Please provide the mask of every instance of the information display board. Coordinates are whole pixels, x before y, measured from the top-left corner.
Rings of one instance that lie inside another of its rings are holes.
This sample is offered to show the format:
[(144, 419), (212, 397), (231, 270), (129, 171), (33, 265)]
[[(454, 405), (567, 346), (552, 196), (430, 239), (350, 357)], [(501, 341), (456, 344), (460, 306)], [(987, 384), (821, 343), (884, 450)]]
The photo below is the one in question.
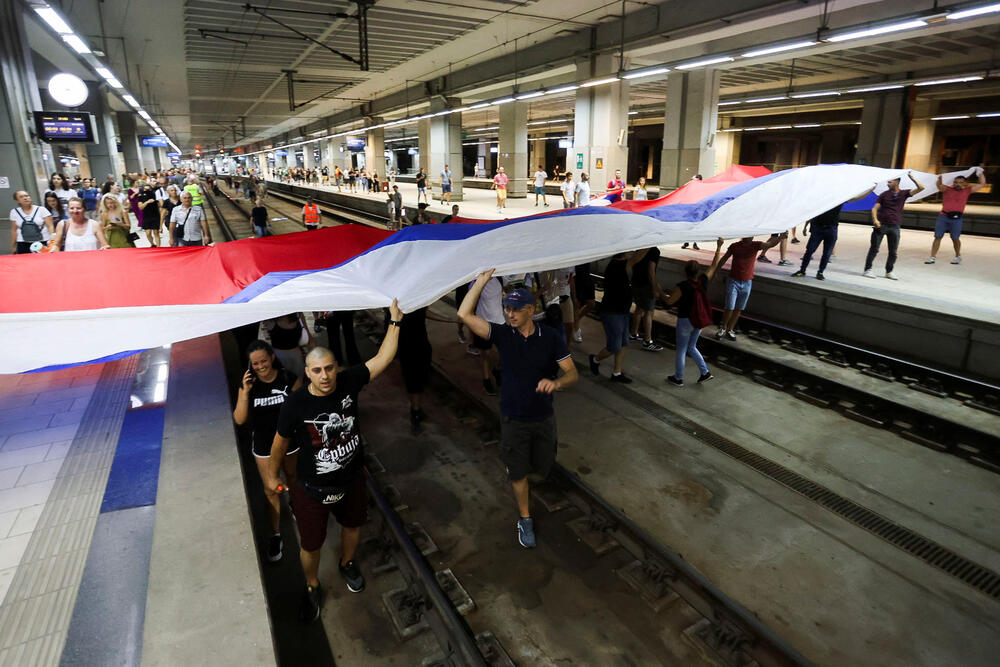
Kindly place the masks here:
[(85, 112), (45, 111), (34, 112), (36, 128), (39, 138), (48, 143), (97, 143), (94, 119), (93, 115)]
[(142, 146), (147, 147), (168, 147), (169, 144), (166, 138), (158, 135), (154, 135), (152, 136), (142, 136), (140, 140)]

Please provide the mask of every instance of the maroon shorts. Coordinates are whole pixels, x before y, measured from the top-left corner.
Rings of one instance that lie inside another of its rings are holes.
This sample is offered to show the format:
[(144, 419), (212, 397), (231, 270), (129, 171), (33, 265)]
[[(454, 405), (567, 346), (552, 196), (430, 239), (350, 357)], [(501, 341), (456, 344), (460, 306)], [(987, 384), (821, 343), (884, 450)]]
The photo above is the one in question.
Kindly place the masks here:
[(328, 516), (332, 513), (340, 525), (347, 528), (360, 527), (367, 519), (367, 493), (364, 475), (359, 474), (354, 484), (346, 490), (343, 497), (335, 503), (325, 504), (307, 494), (298, 480), (290, 487), (290, 501), (299, 531), (301, 549), (311, 552), (319, 550), (326, 539)]

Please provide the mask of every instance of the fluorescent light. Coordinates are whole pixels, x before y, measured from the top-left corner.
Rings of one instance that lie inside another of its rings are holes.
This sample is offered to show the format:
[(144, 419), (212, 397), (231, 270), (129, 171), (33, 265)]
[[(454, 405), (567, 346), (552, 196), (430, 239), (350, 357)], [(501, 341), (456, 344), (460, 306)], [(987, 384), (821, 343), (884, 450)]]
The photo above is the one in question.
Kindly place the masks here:
[(989, 13), (1000, 12), (1000, 3), (994, 4), (950, 13), (945, 17), (951, 20), (958, 19), (962, 19)]
[(851, 89), (845, 91), (848, 93), (862, 93), (904, 88), (904, 84), (885, 84), (887, 85), (882, 85)]
[(35, 12), (54, 30), (60, 34), (73, 34), (72, 30), (55, 10), (47, 6), (35, 6)]
[(478, 103), (467, 108), (470, 110), (475, 110), (483, 108), (490, 106), (490, 103), (486, 102), (484, 103)]
[(698, 61), (696, 61), (676, 66), (676, 69), (681, 70), (689, 69), (721, 63), (734, 61), (734, 57), (725, 56), (720, 57), (716, 57)]
[(767, 128), (763, 126), (759, 126), (757, 127), (753, 127), (743, 128), (743, 131), (759, 131), (767, 129)]
[(765, 129), (771, 130), (782, 129), (790, 129), (793, 127), (790, 125), (780, 125), (776, 126), (769, 126)]
[(915, 83), (914, 86), (923, 86), (938, 85), (954, 83), (959, 83), (978, 80), (982, 80), (983, 76), (970, 76), (966, 77), (962, 77), (936, 80)]
[(92, 52), (87, 45), (83, 41), (80, 37), (74, 34), (64, 35), (63, 40), (79, 54), (87, 54)]
[(810, 123), (808, 124), (797, 124), (792, 127), (797, 128), (808, 128), (819, 127), (822, 125), (818, 123)]
[(496, 130), (500, 128), (497, 126), (491, 126), (493, 127), (488, 127), (476, 128), (472, 131), (481, 131)]
[(665, 67), (661, 67), (654, 69), (629, 73), (622, 76), (623, 79), (634, 79), (657, 75), (669, 72), (671, 68)]
[(949, 116), (942, 116), (932, 117), (931, 120), (936, 121), (948, 120), (963, 119), (967, 119), (971, 117), (968, 115), (953, 115)]
[(923, 27), (927, 25), (926, 21), (919, 19), (915, 19), (898, 23), (844, 33), (827, 37), (825, 41), (832, 42), (840, 42), (899, 31)]
[(747, 99), (743, 100), (744, 104), (774, 101), (782, 100), (787, 99), (787, 96), (782, 95), (780, 96), (775, 96), (755, 98)]
[(556, 94), (575, 90), (580, 87), (574, 84), (559, 87), (545, 91), (545, 95)]
[(135, 108), (139, 108), (139, 104), (132, 95), (126, 94), (122, 98), (126, 103)]
[(147, 120), (151, 121), (151, 118), (149, 114), (144, 110), (139, 109), (141, 110), (138, 111), (138, 115), (144, 119)]
[(498, 105), (515, 101), (515, 97), (508, 97), (506, 98), (501, 98), (490, 103), (493, 105)]
[(743, 128), (726, 128), (718, 131), (725, 132), (738, 132), (743, 131)]
[(796, 99), (809, 98), (824, 96), (839, 96), (841, 93), (838, 91), (820, 91), (818, 92), (811, 92), (795, 94), (791, 95), (791, 97)]
[(535, 91), (515, 96), (517, 100), (522, 100), (537, 97), (544, 95), (544, 91)]
[(598, 79), (585, 82), (580, 84), (580, 87), (591, 87), (611, 83), (618, 81), (618, 77), (608, 77), (606, 78)]
[(990, 112), (988, 113), (982, 113), (976, 114), (976, 118), (981, 118), (1000, 117), (1000, 112)]
[(742, 104), (744, 102), (741, 100), (736, 100), (732, 101), (724, 101), (718, 102), (718, 106), (726, 106)]
[(627, 115), (636, 115), (640, 112), (636, 111), (629, 111)]
[(433, 114), (433, 118), (434, 117), (445, 115), (452, 113), (452, 110), (448, 109), (441, 111)]
[(805, 48), (817, 44), (812, 40), (764, 48), (742, 54), (742, 57), (749, 58), (787, 51), (801, 48)]

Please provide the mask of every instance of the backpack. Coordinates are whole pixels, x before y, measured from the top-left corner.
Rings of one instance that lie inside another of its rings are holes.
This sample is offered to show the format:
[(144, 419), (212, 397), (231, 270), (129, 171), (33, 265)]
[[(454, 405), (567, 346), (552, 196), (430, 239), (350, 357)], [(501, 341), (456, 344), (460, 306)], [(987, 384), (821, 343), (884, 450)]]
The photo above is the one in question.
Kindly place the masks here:
[(34, 210), (30, 219), (25, 218), (23, 214), (19, 208), (15, 209), (22, 221), (20, 228), (22, 238), (24, 242), (30, 243), (43, 240), (41, 228), (35, 221), (35, 217), (40, 209), (37, 206)]
[(691, 281), (693, 291), (691, 309), (689, 319), (692, 325), (696, 329), (700, 329), (712, 324), (712, 315), (711, 304), (703, 281), (703, 277), (699, 277), (696, 281)]

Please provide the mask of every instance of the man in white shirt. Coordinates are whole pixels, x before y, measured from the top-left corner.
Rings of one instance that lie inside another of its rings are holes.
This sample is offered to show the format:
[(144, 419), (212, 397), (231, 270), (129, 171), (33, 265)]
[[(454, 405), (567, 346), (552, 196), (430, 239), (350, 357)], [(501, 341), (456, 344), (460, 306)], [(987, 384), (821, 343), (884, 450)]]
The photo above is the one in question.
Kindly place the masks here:
[(576, 194), (576, 207), (588, 206), (591, 194), (588, 174), (584, 172), (580, 177), (580, 182), (576, 184), (575, 192)]
[(544, 171), (543, 166), (539, 164), (536, 171), (533, 176), (534, 191), (535, 197), (535, 205), (537, 208), (539, 195), (541, 194), (544, 206), (548, 207), (545, 189), (545, 181), (547, 177), (547, 173)]
[(565, 181), (561, 184), (560, 189), (562, 195), (564, 208), (574, 208), (575, 204), (575, 200), (576, 184), (573, 180), (573, 176), (571, 170), (565, 173)]

